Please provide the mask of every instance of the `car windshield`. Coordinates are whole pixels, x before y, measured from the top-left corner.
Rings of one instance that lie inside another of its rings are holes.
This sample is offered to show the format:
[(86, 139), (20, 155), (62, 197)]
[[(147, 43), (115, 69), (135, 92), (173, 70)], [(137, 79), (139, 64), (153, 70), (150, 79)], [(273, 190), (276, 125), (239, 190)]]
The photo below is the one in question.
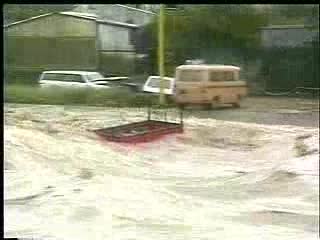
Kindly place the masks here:
[[(160, 88), (160, 78), (151, 78), (151, 79), (147, 85), (148, 87), (159, 88)], [(171, 81), (169, 80), (164, 79), (163, 84), (164, 88), (166, 89), (170, 89), (170, 85)]]
[(45, 75), (44, 73), (43, 80), (61, 81), (74, 82), (83, 82), (81, 75), (75, 74), (71, 74), (53, 73), (46, 73)]
[(88, 74), (87, 77), (89, 81), (94, 81), (95, 80), (105, 78), (99, 73), (90, 73), (92, 74)]

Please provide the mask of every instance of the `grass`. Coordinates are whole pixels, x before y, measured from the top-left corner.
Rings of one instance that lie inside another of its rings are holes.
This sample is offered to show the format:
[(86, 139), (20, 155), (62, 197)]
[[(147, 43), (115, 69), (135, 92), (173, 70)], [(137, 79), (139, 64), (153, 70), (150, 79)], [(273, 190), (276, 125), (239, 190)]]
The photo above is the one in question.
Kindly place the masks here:
[[(4, 99), (6, 103), (36, 104), (61, 105), (78, 105), (97, 106), (120, 107), (144, 107), (150, 105), (159, 109), (159, 97), (140, 93), (136, 93), (124, 88), (100, 89), (65, 89), (59, 88), (55, 89), (51, 88), (41, 88), (38, 86), (14, 85), (5, 85)], [(171, 107), (175, 105), (172, 101), (167, 101), (167, 104), (160, 107)]]

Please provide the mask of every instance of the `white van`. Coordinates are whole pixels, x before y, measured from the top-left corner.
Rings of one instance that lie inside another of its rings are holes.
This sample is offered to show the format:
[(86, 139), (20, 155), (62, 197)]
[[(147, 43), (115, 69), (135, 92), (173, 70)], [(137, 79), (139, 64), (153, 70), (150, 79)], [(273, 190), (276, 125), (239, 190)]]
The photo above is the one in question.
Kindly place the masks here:
[(239, 79), (240, 68), (236, 66), (224, 65), (183, 65), (176, 68), (176, 91), (175, 100), (178, 105), (182, 107), (188, 104), (200, 104), (209, 107), (224, 104), (230, 104), (235, 107), (240, 107), (240, 101), (247, 95), (248, 89), (247, 83), (244, 81)]

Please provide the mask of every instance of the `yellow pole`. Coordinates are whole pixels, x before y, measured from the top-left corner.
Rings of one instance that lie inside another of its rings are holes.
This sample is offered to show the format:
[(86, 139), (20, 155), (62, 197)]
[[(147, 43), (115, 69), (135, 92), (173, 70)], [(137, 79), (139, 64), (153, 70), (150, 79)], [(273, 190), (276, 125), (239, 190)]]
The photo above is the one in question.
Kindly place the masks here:
[(164, 5), (162, 4), (160, 5), (159, 24), (158, 44), (158, 62), (159, 66), (160, 84), (160, 98), (159, 96), (160, 105), (163, 105), (165, 102), (165, 98), (163, 92), (163, 87), (164, 89), (163, 83), (164, 83), (163, 79), (165, 74), (164, 71)]

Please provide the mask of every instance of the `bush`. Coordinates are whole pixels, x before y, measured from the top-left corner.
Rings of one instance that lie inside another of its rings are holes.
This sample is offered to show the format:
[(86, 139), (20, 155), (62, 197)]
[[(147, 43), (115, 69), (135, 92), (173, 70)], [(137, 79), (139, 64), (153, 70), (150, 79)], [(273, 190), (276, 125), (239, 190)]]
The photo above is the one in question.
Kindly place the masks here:
[[(158, 104), (159, 100), (157, 96), (140, 93), (134, 93), (129, 90), (120, 88), (116, 89), (59, 89), (41, 88), (37, 86), (13, 85), (7, 85), (5, 88), (5, 97), (4, 95), (5, 102), (12, 103), (34, 104), (65, 105), (79, 105), (98, 106), (121, 107), (143, 107), (150, 106), (159, 107)], [(173, 101), (169, 101), (166, 105), (161, 107), (167, 107), (174, 106)]]
[(41, 73), (41, 70), (28, 70), (30, 71), (22, 70), (14, 70), (9, 68), (5, 68), (4, 74), (5, 76), (5, 82), (6, 84), (29, 85), (34, 85), (38, 84), (38, 80)]
[[(165, 38), (164, 42), (165, 48), (165, 67), (166, 75), (173, 75), (175, 67), (183, 63), (188, 59), (204, 59), (208, 62), (218, 59), (212, 58), (206, 54), (209, 52), (214, 52), (212, 56), (216, 56), (215, 51), (218, 49), (251, 49), (260, 47), (259, 28), (267, 24), (267, 15), (255, 10), (251, 5), (225, 5), (204, 5), (188, 7), (183, 11), (166, 12), (165, 23)], [(137, 50), (148, 52), (150, 59), (150, 64), (153, 72), (158, 72), (157, 56), (158, 36), (158, 19), (156, 16), (153, 22), (143, 27), (137, 41)]]

